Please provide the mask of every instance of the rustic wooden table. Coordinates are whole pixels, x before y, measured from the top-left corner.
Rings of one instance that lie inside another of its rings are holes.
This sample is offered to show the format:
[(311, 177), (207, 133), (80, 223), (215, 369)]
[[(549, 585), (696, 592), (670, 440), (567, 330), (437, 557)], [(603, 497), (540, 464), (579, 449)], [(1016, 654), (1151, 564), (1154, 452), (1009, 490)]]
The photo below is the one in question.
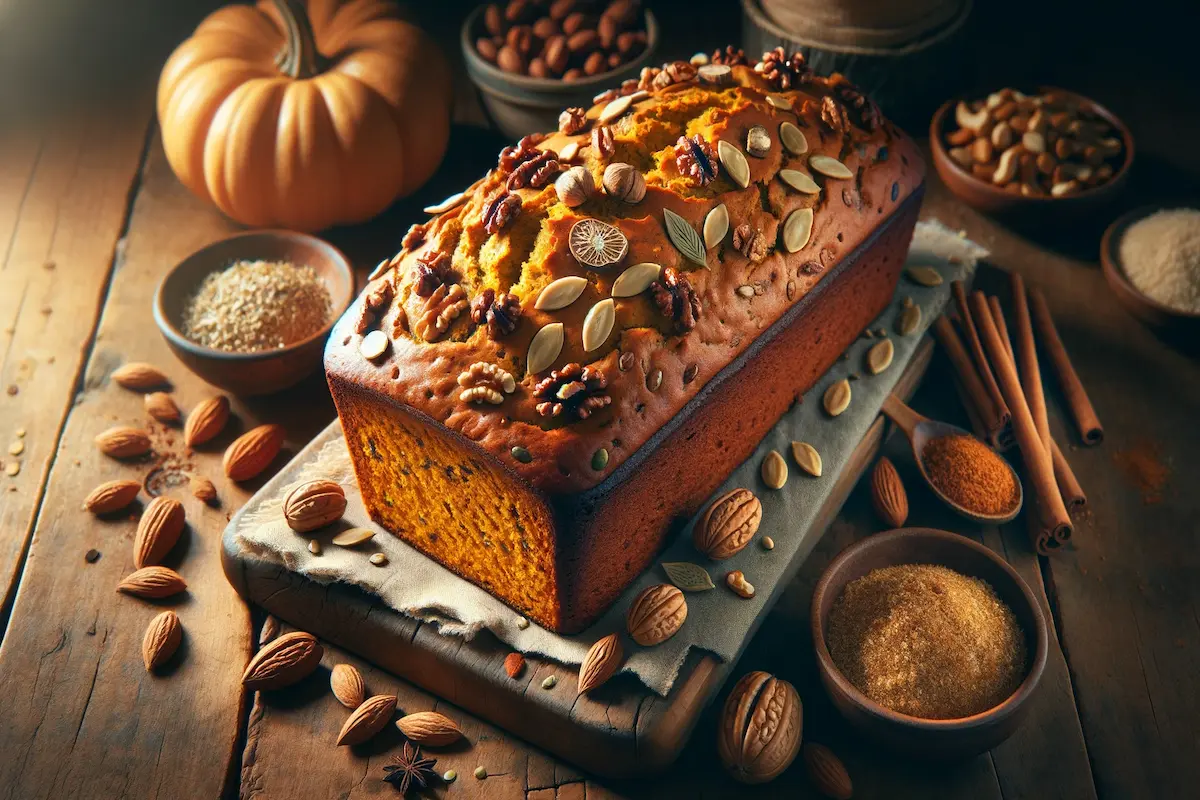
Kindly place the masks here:
[[(0, 476), (0, 688), (5, 718), (0, 733), (0, 798), (390, 797), (381, 767), (398, 747), (398, 734), (387, 732), (361, 751), (332, 746), (346, 713), (328, 692), (325, 672), (270, 700), (241, 692), (239, 673), (260, 640), (279, 627), (241, 602), (222, 576), (218, 539), (228, 516), (255, 488), (220, 480), (220, 453), (230, 434), (198, 453), (185, 453), (174, 431), (156, 433), (157, 450), (174, 456), (167, 469), (202, 473), (218, 481), (222, 507), (208, 509), (181, 489), (169, 490), (186, 504), (190, 528), (175, 556), (191, 590), (176, 607), (186, 630), (184, 651), (167, 675), (148, 675), (141, 666), (140, 643), (147, 621), (158, 610), (112, 591), (130, 566), (131, 521), (97, 521), (80, 509), (81, 498), (101, 479), (146, 475), (150, 465), (124, 466), (100, 456), (91, 442), (96, 432), (118, 422), (142, 424), (141, 399), (110, 382), (112, 369), (130, 359), (168, 366), (180, 405), (189, 407), (212, 392), (172, 358), (150, 319), (155, 282), (172, 263), (236, 227), (190, 195), (169, 172), (153, 122), (151, 75), (130, 84), (122, 102), (79, 113), (44, 136), (9, 126), (0, 135), (0, 459), (15, 468)], [(1200, 365), (1158, 340), (1117, 306), (1094, 263), (1096, 236), (1084, 225), (1023, 236), (960, 206), (932, 178), (924, 214), (961, 229), (992, 250), (991, 263), (1043, 288), (1106, 430), (1103, 446), (1082, 448), (1051, 391), (1052, 423), (1091, 501), (1070, 548), (1048, 560), (1031, 554), (1021, 521), (998, 528), (966, 528), (918, 488), (911, 458), (894, 438), (888, 446), (911, 490), (911, 523), (960, 530), (1004, 554), (1040, 597), (1056, 632), (1042, 689), (1025, 727), (1001, 747), (965, 763), (933, 766), (896, 759), (858, 740), (837, 720), (817, 683), (806, 621), (811, 588), (825, 564), (846, 545), (880, 529), (859, 486), (737, 667), (763, 669), (795, 682), (805, 703), (805, 737), (829, 744), (845, 758), (859, 797), (1177, 797), (1200, 781), (1200, 547), (1200, 424)], [(798, 765), (770, 785), (752, 790), (733, 784), (716, 767), (713, 710), (708, 712), (677, 766), (663, 777), (625, 784), (603, 784), (399, 680), (330, 648), (325, 663), (358, 663), (374, 692), (395, 692), (406, 712), (441, 707), (461, 722), (470, 744), (438, 753), (438, 769), (457, 769), (459, 780), (435, 796), (505, 798), (813, 796)], [(1194, 84), (1168, 74), (1150, 90), (1097, 56), (1060, 81), (1101, 98), (1134, 125), (1142, 160), (1128, 203), (1195, 186), (1200, 173), (1198, 109), (1162, 99), (1194, 97)], [(334, 413), (321, 379), (315, 378), (280, 396), (235, 403), (241, 428), (265, 421), (284, 423), (293, 450), (328, 423)], [(363, 273), (393, 249), (418, 203), (407, 201), (368, 227), (331, 232)], [(963, 421), (944, 363), (937, 359), (914, 405), (927, 414)], [(482, 167), (455, 159), (444, 167), (429, 194), (457, 184)], [(455, 147), (469, 149), (487, 135), (460, 128)], [(488, 768), (486, 782), (471, 777), (477, 764)], [(83, 557), (93, 547), (102, 554), (94, 564)]]

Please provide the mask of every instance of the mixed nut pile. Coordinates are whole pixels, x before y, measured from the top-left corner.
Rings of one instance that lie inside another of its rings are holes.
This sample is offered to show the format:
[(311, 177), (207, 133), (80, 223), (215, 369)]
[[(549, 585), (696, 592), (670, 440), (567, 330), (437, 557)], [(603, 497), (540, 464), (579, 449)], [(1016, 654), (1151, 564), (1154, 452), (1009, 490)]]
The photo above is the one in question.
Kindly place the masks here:
[(490, 3), (483, 13), (483, 30), (475, 43), (476, 50), (483, 59), (510, 73), (545, 79), (559, 79), (569, 82), (611, 71), (633, 60), (647, 49), (647, 32), (639, 0), (613, 0), (607, 4), (593, 0), (511, 0), (506, 4)]
[(1085, 101), (1061, 91), (1049, 91), (1039, 95), (1027, 95), (1015, 89), (1006, 88), (973, 102), (958, 102), (953, 119), (957, 127), (944, 136), (950, 158), (974, 176), (1011, 192), (1031, 197), (1065, 197), (1108, 182), (1120, 168), (1125, 149), (1120, 133)]

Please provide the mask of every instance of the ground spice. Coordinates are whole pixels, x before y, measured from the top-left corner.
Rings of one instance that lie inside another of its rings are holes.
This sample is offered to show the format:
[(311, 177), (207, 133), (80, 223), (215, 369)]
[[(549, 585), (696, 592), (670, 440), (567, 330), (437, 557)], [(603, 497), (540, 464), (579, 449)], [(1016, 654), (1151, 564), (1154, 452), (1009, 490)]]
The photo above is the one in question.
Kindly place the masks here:
[(284, 347), (307, 338), (322, 328), (331, 316), (331, 301), (328, 291), (313, 268), (284, 262), (243, 260), (207, 276), (185, 310), (183, 324), (184, 335), (198, 344), (219, 350), (235, 352), (257, 352)]
[(1142, 440), (1134, 442), (1129, 449), (1116, 451), (1111, 458), (1124, 471), (1141, 493), (1143, 504), (1150, 505), (1161, 503), (1163, 499), (1163, 490), (1170, 476), (1170, 469), (1160, 461), (1157, 448), (1152, 442)]
[(1003, 459), (978, 439), (965, 434), (953, 434), (935, 438), (929, 441), (922, 450), (922, 461), (929, 480), (944, 495), (966, 509), (982, 515), (996, 516), (1012, 510), (1018, 502), (1020, 494), (1019, 485), (1012, 471)]
[(1122, 235), (1119, 245), (1119, 255), (1122, 268), (1132, 284), (1151, 299), (1176, 310), (1188, 313), (1200, 313), (1200, 210), (1182, 208), (1158, 211), (1134, 223)]
[(981, 713), (1001, 703), (1018, 688), (1027, 670), (1026, 640), (1011, 610), (996, 595), (987, 583), (937, 565), (899, 565), (873, 571), (847, 585), (830, 613), (828, 643), (834, 663), (846, 678), (867, 697), (896, 712), (927, 719), (954, 719)]

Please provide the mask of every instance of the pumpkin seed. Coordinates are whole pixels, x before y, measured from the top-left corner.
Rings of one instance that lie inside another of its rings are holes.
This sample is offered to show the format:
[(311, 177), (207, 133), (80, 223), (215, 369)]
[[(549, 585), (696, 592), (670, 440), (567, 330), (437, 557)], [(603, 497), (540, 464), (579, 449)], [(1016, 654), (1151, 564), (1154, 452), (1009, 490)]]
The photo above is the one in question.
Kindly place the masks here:
[(722, 203), (713, 208), (706, 216), (703, 227), (703, 238), (706, 249), (710, 249), (723, 240), (728, 232), (729, 222), (727, 207)]
[(776, 94), (769, 94), (765, 96), (768, 104), (777, 109), (790, 110), (791, 108), (791, 103), (789, 99), (784, 96)]
[(633, 101), (631, 97), (627, 95), (618, 98), (607, 104), (601, 111), (597, 121), (599, 125), (606, 125), (614, 121), (622, 116), (629, 110), (632, 105)]
[(308, 542), (307, 548), (310, 553), (315, 556), (321, 555), (322, 549), (320, 541), (315, 539), (313, 539)]
[(578, 154), (580, 147), (580, 142), (576, 140), (567, 143), (562, 147), (558, 154), (558, 160), (566, 162), (572, 161)]
[(783, 169), (778, 173), (780, 178), (786, 185), (799, 192), (806, 194), (820, 194), (820, 186), (807, 174), (798, 170), (788, 169)]
[[(542, 681), (541, 686), (544, 689), (548, 690), (554, 688), (557, 683), (557, 677), (554, 675), (549, 675)], [(486, 778), (486, 770), (484, 776)]]
[(702, 66), (697, 70), (698, 76), (701, 81), (714, 85), (727, 85), (732, 83), (732, 72), (731, 67), (724, 65), (709, 65)]
[(688, 562), (663, 562), (661, 566), (671, 582), (680, 589), (684, 591), (694, 592), (710, 590), (715, 588), (710, 575), (704, 568), (696, 564)]
[(649, 390), (653, 392), (657, 390), (661, 385), (663, 376), (661, 369), (656, 369), (648, 375), (646, 383)]
[(786, 484), (788, 477), (788, 468), (785, 460), (777, 451), (771, 450), (764, 459), (761, 465), (761, 473), (764, 483), (771, 489), (780, 489)]
[(612, 225), (588, 217), (575, 223), (569, 234), (569, 249), (580, 264), (597, 268), (606, 268), (616, 264), (623, 260), (628, 251), (629, 241), (622, 232)]
[(905, 272), (911, 280), (920, 285), (928, 287), (933, 287), (940, 286), (943, 282), (943, 276), (934, 268), (926, 266), (908, 267)]
[(591, 352), (604, 344), (612, 331), (615, 321), (615, 304), (613, 298), (606, 298), (593, 306), (589, 311), (584, 320), (582, 334), (583, 345), (585, 352)]
[(551, 323), (540, 329), (534, 336), (530, 344), (527, 356), (526, 369), (529, 374), (536, 374), (542, 372), (553, 364), (560, 354), (565, 339), (564, 325), (560, 323)]
[(823, 406), (828, 414), (835, 417), (844, 412), (849, 406), (851, 399), (851, 388), (848, 380), (843, 379), (829, 386), (823, 397)]
[(424, 213), (431, 215), (438, 215), (454, 208), (463, 203), (466, 199), (467, 195), (463, 192), (459, 192), (448, 197), (444, 200), (434, 205), (427, 206), (423, 209)]
[(792, 212), (785, 222), (783, 230), (783, 240), (785, 249), (791, 253), (795, 253), (807, 245), (810, 239), (813, 225), (814, 216), (812, 208), (802, 208)]
[(809, 159), (809, 167), (814, 170), (828, 177), (836, 179), (849, 179), (853, 177), (853, 172), (840, 161), (832, 157), (823, 155), (812, 155)]
[(782, 122), (779, 130), (781, 142), (786, 150), (795, 155), (802, 155), (808, 151), (808, 145), (806, 137), (798, 127), (790, 122)]
[(613, 284), (611, 293), (614, 298), (622, 298), (633, 297), (645, 291), (658, 277), (662, 266), (652, 262), (643, 262), (634, 265), (623, 271)]
[(667, 233), (673, 244), (685, 258), (699, 266), (707, 268), (704, 243), (686, 220), (671, 210), (664, 208), (664, 220)]
[(382, 356), (389, 346), (389, 341), (387, 336), (384, 332), (377, 330), (367, 332), (359, 346), (360, 353), (363, 357), (369, 360), (373, 360)]
[(743, 153), (735, 146), (724, 140), (718, 140), (718, 156), (722, 165), (735, 184), (742, 188), (746, 188), (749, 184), (750, 174), (749, 165)]
[(899, 335), (906, 336), (910, 335), (915, 331), (919, 324), (921, 319), (921, 308), (915, 305), (905, 306), (897, 317), (896, 330)]
[(867, 366), (872, 375), (876, 375), (884, 371), (891, 364), (894, 354), (894, 345), (890, 339), (884, 338), (871, 347), (868, 351), (867, 356)]
[(553, 281), (540, 292), (535, 303), (535, 308), (539, 310), (552, 311), (564, 308), (572, 304), (582, 293), (588, 284), (587, 278), (579, 276), (566, 276)]
[(372, 539), (374, 535), (374, 531), (366, 528), (356, 527), (344, 531), (334, 536), (331, 540), (334, 545), (345, 547), (352, 547)]
[(747, 131), (746, 152), (750, 155), (760, 158), (765, 157), (770, 151), (772, 144), (770, 136), (765, 127), (755, 125)]
[(599, 448), (593, 455), (591, 461), (592, 470), (601, 471), (606, 467), (609, 461), (609, 453), (607, 449), (603, 448)]
[(802, 469), (813, 477), (820, 477), (822, 473), (822, 460), (818, 451), (809, 442), (793, 441), (791, 446), (793, 458)]
[(373, 565), (381, 567), (388, 564), (388, 558), (383, 552), (376, 552), (369, 558), (369, 562)]
[(741, 285), (736, 290), (738, 295), (747, 299), (754, 296), (755, 292), (754, 287), (749, 285)]
[(514, 459), (522, 463), (532, 463), (532, 455), (525, 447), (517, 445), (511, 448), (510, 452)]

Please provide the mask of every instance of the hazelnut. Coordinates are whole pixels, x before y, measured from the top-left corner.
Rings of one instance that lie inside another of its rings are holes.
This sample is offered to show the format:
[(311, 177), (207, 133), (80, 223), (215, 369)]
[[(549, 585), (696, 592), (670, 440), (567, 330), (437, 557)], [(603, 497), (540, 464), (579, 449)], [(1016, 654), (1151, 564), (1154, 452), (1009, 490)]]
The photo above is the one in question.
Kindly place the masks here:
[(610, 196), (631, 204), (638, 203), (644, 198), (646, 191), (646, 185), (644, 177), (635, 167), (627, 163), (615, 162), (608, 165), (604, 172), (602, 182), (605, 190)]
[(559, 200), (569, 207), (574, 208), (584, 203), (595, 194), (595, 185), (591, 172), (583, 166), (574, 166), (562, 173), (555, 182), (555, 190)]

